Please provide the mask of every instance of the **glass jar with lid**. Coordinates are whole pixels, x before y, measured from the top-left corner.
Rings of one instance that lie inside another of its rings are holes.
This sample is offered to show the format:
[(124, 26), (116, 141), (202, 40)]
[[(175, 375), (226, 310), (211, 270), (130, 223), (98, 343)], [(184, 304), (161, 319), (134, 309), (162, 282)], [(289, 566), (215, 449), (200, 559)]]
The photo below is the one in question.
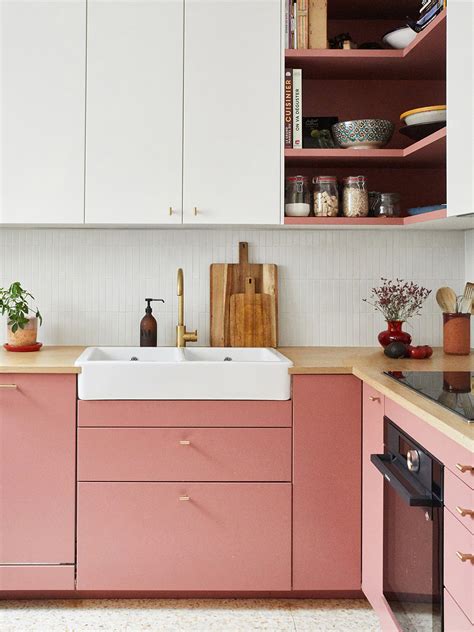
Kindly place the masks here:
[(368, 217), (369, 207), (367, 185), (365, 176), (351, 176), (343, 179), (343, 214), (347, 217)]
[(291, 217), (304, 217), (309, 216), (311, 208), (310, 203), (310, 192), (308, 184), (308, 179), (306, 176), (298, 175), (289, 177), (286, 180), (285, 195), (285, 215)]
[(334, 176), (318, 176), (313, 178), (313, 200), (314, 216), (321, 216), (334, 217), (338, 215), (339, 209), (339, 200), (337, 182), (337, 178)]
[(380, 201), (378, 207), (378, 215), (382, 216), (391, 217), (399, 217), (401, 213), (400, 202), (400, 195), (397, 193), (381, 193), (380, 197)]

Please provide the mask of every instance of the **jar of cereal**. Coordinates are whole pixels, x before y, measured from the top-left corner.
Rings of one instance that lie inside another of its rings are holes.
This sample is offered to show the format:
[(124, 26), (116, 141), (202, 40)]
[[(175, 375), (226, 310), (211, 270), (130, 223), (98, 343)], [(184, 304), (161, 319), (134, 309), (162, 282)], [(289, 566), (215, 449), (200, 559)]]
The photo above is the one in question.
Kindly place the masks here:
[(339, 207), (337, 180), (336, 176), (318, 176), (313, 178), (313, 182), (314, 188), (313, 192), (314, 208), (314, 216), (321, 216), (334, 217), (338, 215)]
[(347, 217), (368, 217), (369, 208), (367, 185), (365, 176), (351, 176), (343, 179), (343, 214)]

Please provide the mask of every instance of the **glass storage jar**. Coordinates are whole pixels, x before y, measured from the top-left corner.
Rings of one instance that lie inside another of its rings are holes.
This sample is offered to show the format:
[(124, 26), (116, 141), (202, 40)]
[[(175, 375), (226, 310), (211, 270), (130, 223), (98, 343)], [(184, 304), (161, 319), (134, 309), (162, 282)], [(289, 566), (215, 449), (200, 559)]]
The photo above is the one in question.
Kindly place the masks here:
[(381, 193), (380, 200), (378, 207), (377, 215), (381, 216), (392, 217), (399, 217), (401, 212), (400, 205), (400, 195), (397, 193)]
[(308, 177), (299, 175), (286, 178), (285, 205), (285, 215), (291, 217), (307, 217), (310, 213), (310, 193), (308, 183)]
[(365, 176), (351, 176), (343, 179), (343, 214), (347, 217), (367, 217), (369, 209), (367, 185)]
[(334, 217), (338, 215), (339, 207), (337, 180), (336, 176), (318, 176), (313, 178), (313, 208), (315, 216), (321, 216)]

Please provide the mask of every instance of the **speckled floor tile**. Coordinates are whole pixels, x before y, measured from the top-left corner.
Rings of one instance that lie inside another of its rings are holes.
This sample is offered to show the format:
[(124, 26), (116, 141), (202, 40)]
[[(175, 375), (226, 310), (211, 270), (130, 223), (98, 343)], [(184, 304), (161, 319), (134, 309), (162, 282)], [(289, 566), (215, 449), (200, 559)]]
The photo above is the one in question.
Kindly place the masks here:
[(220, 600), (88, 600), (0, 601), (0, 627), (3, 632), (191, 632), (251, 632), (256, 631), (279, 632), (331, 632), (335, 631), (380, 632), (377, 619), (367, 602), (360, 600), (273, 600), (249, 599), (243, 600), (224, 599)]

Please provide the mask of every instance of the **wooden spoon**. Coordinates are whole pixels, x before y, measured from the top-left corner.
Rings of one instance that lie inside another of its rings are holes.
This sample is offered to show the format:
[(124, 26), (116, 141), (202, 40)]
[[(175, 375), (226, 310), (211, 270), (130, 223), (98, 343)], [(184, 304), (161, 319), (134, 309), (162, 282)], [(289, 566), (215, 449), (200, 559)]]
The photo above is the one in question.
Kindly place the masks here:
[(436, 297), (437, 302), (441, 309), (445, 313), (455, 313), (457, 305), (457, 299), (456, 294), (452, 288), (446, 287), (442, 287), (437, 290)]

